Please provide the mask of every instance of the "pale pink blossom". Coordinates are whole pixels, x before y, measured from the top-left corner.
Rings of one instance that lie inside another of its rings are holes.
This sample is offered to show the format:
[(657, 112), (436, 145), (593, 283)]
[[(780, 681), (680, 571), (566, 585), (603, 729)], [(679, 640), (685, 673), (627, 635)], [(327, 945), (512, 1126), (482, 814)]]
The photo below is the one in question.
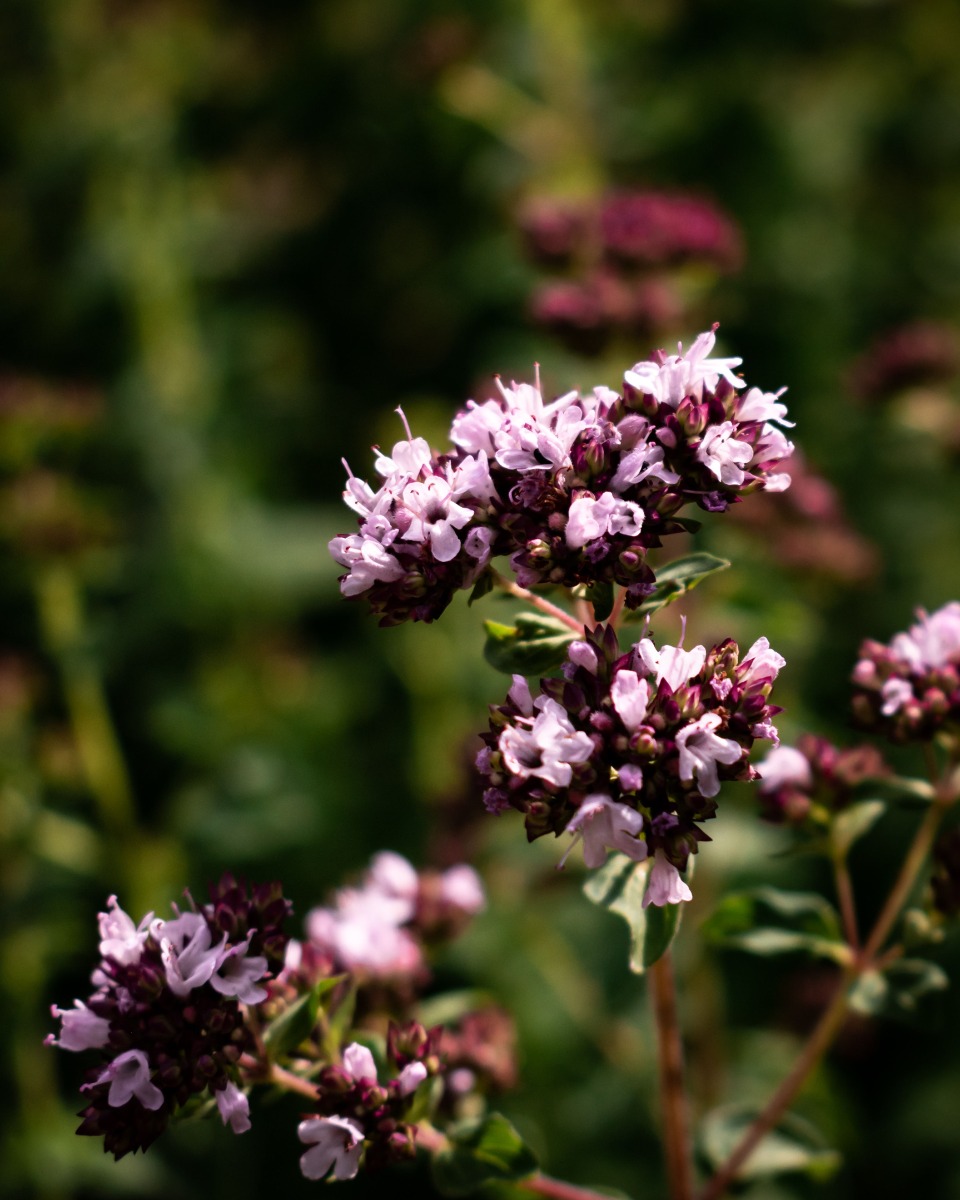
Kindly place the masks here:
[(692, 896), (691, 889), (683, 880), (677, 868), (669, 861), (661, 850), (656, 850), (642, 904), (645, 909), (651, 904), (660, 907), (669, 904), (675, 904), (691, 900)]
[(301, 1173), (309, 1180), (321, 1180), (332, 1171), (333, 1178), (341, 1181), (354, 1178), (357, 1173), (364, 1140), (363, 1130), (357, 1123), (349, 1118), (332, 1116), (328, 1117), (311, 1117), (301, 1122), (298, 1127), (298, 1138), (310, 1147), (300, 1158)]
[(714, 797), (719, 791), (718, 764), (732, 765), (741, 759), (743, 752), (739, 744), (731, 739), (718, 737), (713, 731), (722, 724), (720, 714), (709, 712), (687, 725), (676, 734), (676, 743), (679, 753), (679, 777), (684, 782), (692, 782), (695, 778), (699, 792), (706, 798)]
[(78, 1051), (103, 1047), (109, 1039), (110, 1022), (94, 1013), (81, 1001), (75, 1000), (73, 1010), (63, 1010), (54, 1005), (51, 1009), (52, 1016), (61, 1020), (61, 1032), (58, 1040), (51, 1033), (45, 1040), (45, 1044), (60, 1046), (63, 1050)]
[(486, 906), (486, 896), (479, 876), (475, 870), (467, 864), (459, 864), (448, 869), (442, 873), (440, 881), (440, 897), (442, 902), (450, 905), (469, 915), (480, 912)]
[(581, 548), (589, 542), (608, 534), (613, 535), (622, 534), (632, 538), (640, 533), (644, 518), (643, 510), (636, 503), (619, 499), (611, 492), (604, 492), (597, 498), (588, 495), (579, 497), (571, 503), (565, 532), (566, 545), (572, 549)]
[(542, 697), (538, 702), (540, 710), (530, 729), (510, 725), (504, 729), (498, 743), (505, 764), (511, 773), (522, 779), (533, 776), (559, 787), (568, 787), (572, 778), (572, 764), (586, 763), (593, 751), (593, 741), (587, 734), (574, 729), (565, 710), (554, 700)]
[(251, 1127), (248, 1098), (232, 1081), (228, 1081), (223, 1087), (215, 1092), (215, 1097), (219, 1113), (225, 1126), (229, 1124), (234, 1134), (241, 1134), (248, 1131)]
[(116, 896), (112, 894), (107, 901), (108, 911), (98, 915), (100, 939), (99, 951), (103, 958), (110, 958), (123, 965), (130, 965), (139, 962), (143, 945), (149, 933), (150, 925), (154, 918), (154, 913), (148, 913), (137, 926), (132, 919), (119, 905)]
[[(150, 1068), (147, 1056), (142, 1050), (133, 1049), (125, 1052), (116, 1057), (97, 1078), (96, 1084), (109, 1083), (107, 1102), (112, 1107), (121, 1107), (135, 1097), (145, 1109), (154, 1111), (160, 1108), (164, 1102), (163, 1092), (150, 1081)], [(83, 1085), (82, 1090), (91, 1085)]]
[(344, 1051), (342, 1057), (343, 1068), (350, 1077), (357, 1082), (366, 1081), (376, 1083), (378, 1077), (375, 1063), (371, 1050), (359, 1043), (353, 1042)]
[(745, 476), (744, 468), (754, 458), (754, 448), (749, 442), (735, 437), (739, 429), (733, 422), (725, 421), (718, 425), (710, 426), (704, 434), (696, 451), (696, 457), (723, 485), (738, 486), (744, 482)]
[(809, 787), (812, 783), (812, 770), (808, 758), (794, 747), (780, 746), (772, 750), (757, 766), (760, 777), (758, 788), (764, 792), (777, 790), (785, 786)]
[(891, 649), (894, 655), (910, 668), (919, 672), (939, 668), (960, 658), (960, 602), (952, 601), (930, 615), (918, 609), (918, 622), (906, 632), (897, 634), (891, 641)]
[(883, 700), (881, 711), (883, 716), (892, 716), (909, 702), (915, 698), (913, 688), (908, 681), (898, 677), (891, 677), (882, 685), (881, 692)]
[(650, 697), (650, 686), (648, 680), (639, 676), (634, 670), (621, 669), (614, 677), (611, 687), (611, 699), (615, 710), (629, 731), (633, 732), (641, 725), (646, 715)]
[(733, 374), (733, 369), (741, 364), (742, 358), (708, 358), (715, 345), (715, 332), (711, 330), (700, 334), (684, 355), (682, 344), (678, 344), (678, 355), (664, 356), (661, 362), (640, 362), (624, 374), (625, 381), (637, 390), (654, 397), (660, 402), (676, 408), (684, 398), (690, 396), (697, 400), (701, 399), (704, 388), (714, 391), (721, 377), (736, 388), (744, 387), (744, 381)]
[[(640, 813), (626, 804), (614, 801), (608, 796), (602, 794), (588, 795), (581, 803), (565, 830), (577, 840), (582, 840), (585, 865), (590, 868), (597, 868), (605, 862), (608, 849), (618, 850), (635, 861), (642, 861), (647, 856), (647, 845), (637, 837), (642, 828), (643, 821)], [(561, 867), (570, 853), (569, 849), (560, 863)]]

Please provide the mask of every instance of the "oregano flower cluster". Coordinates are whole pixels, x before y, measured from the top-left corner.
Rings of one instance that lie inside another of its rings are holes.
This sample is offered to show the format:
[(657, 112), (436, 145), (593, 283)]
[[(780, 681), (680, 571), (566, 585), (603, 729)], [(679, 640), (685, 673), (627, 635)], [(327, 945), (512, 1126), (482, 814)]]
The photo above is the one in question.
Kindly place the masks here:
[(312, 909), (304, 942), (289, 938), (283, 926), (292, 908), (277, 883), (247, 889), (228, 874), (210, 889), (210, 903), (178, 909), (166, 921), (149, 913), (136, 923), (112, 895), (99, 919), (100, 953), (91, 995), (68, 1010), (52, 1007), (61, 1032), (45, 1041), (66, 1050), (99, 1054), (80, 1089), (86, 1102), (78, 1135), (100, 1136), (115, 1158), (149, 1147), (173, 1119), (214, 1100), (223, 1123), (238, 1135), (251, 1129), (249, 1091), (258, 1084), (291, 1088), (309, 1100), (296, 1132), (303, 1146), (300, 1169), (308, 1179), (353, 1177), (361, 1163), (374, 1168), (414, 1155), (418, 1119), (454, 1120), (483, 1104), (483, 1096), (515, 1080), (514, 1033), (510, 1016), (494, 1004), (456, 1005), (449, 1025), (426, 1028), (413, 1016), (431, 979), (427, 950), (458, 935), (486, 902), (479, 876), (466, 864), (419, 872), (402, 856), (386, 851), (376, 854), (357, 886), (338, 890), (333, 906)]
[(700, 841), (709, 840), (700, 824), (716, 814), (720, 781), (756, 778), (748, 759), (756, 739), (779, 740), (772, 718), (781, 710), (769, 702), (771, 688), (784, 661), (762, 637), (743, 655), (731, 638), (710, 648), (657, 645), (647, 636), (623, 652), (614, 629), (600, 625), (570, 645), (560, 678), (544, 678), (535, 697), (523, 675), (516, 675), (505, 703), (491, 708), (491, 722), (476, 764), (488, 783), (484, 798), (488, 810), (496, 813), (512, 807), (523, 813), (528, 839), (567, 832), (582, 842), (587, 867), (601, 866), (611, 848), (637, 861), (653, 860), (645, 903), (663, 904), (691, 898), (680, 873)]
[(105, 1148), (119, 1159), (132, 1150), (146, 1149), (165, 1128), (173, 1114), (194, 1098), (209, 1094), (215, 1099), (224, 1123), (240, 1134), (250, 1127), (248, 1101), (239, 1086), (238, 1060), (254, 1045), (243, 1010), (266, 999), (265, 979), (282, 965), (287, 940), (281, 927), (291, 908), (277, 884), (254, 887), (252, 897), (228, 875), (211, 891), (211, 903), (198, 908), (190, 897), (190, 908), (165, 921), (149, 913), (137, 925), (112, 895), (99, 919), (101, 961), (93, 973), (94, 993), (68, 1010), (52, 1009), (62, 1026), (59, 1040), (50, 1035), (46, 1041), (72, 1051), (99, 1050), (102, 1062), (91, 1068), (81, 1089), (87, 1101), (78, 1134), (103, 1137)]
[(880, 732), (897, 742), (928, 740), (941, 731), (960, 732), (960, 602), (952, 601), (931, 614), (919, 610), (917, 622), (907, 631), (896, 634), (888, 645), (871, 640), (863, 642), (853, 676), (855, 717), (863, 727)]
[(339, 581), (345, 597), (365, 596), (384, 626), (408, 619), (430, 621), (439, 616), (457, 590), (475, 586), (494, 557), (506, 556), (520, 586), (614, 583), (626, 588), (626, 607), (636, 607), (653, 588), (654, 578), (645, 556), (665, 536), (689, 527), (679, 511), (692, 503), (707, 511), (722, 511), (751, 492), (785, 490), (790, 477), (778, 468), (794, 449), (780, 427), (789, 424), (780, 395), (749, 388), (734, 372), (740, 358), (710, 358), (716, 335), (711, 329), (673, 356), (660, 351), (626, 371), (619, 392), (601, 386), (586, 394), (574, 391), (545, 402), (539, 384), (498, 384), (498, 398), (471, 402), (454, 417), (450, 433), (452, 448), (440, 454), (412, 434), (376, 459), (383, 481), (377, 490), (350, 474), (344, 498), (359, 516), (360, 532), (334, 537), (329, 546), (334, 559), (347, 570)]

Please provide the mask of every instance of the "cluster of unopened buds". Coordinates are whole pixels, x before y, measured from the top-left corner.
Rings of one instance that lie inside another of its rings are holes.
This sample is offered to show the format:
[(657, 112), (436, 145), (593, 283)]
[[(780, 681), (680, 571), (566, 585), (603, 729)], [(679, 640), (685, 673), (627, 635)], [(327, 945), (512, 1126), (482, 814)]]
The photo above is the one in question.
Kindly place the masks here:
[(880, 779), (892, 773), (879, 751), (868, 744), (842, 749), (820, 736), (805, 733), (794, 746), (781, 745), (773, 749), (757, 767), (761, 777), (758, 782), (758, 795), (764, 817), (771, 822), (809, 828), (824, 827), (836, 814), (853, 804), (866, 781)]
[(637, 607), (655, 584), (646, 556), (667, 535), (690, 527), (678, 514), (688, 503), (718, 513), (755, 490), (778, 491), (789, 486), (789, 476), (779, 468), (794, 448), (779, 426), (789, 425), (781, 395), (747, 387), (735, 372), (739, 358), (712, 358), (714, 330), (701, 334), (686, 352), (658, 353), (626, 371), (619, 392), (599, 386), (590, 393), (569, 392), (547, 403), (538, 384), (500, 384), (498, 397), (468, 404), (452, 421), (450, 450), (439, 454), (411, 434), (376, 461), (383, 483), (376, 489), (350, 474), (344, 498), (359, 516), (360, 531), (332, 539), (330, 553), (346, 571), (339, 581), (345, 597), (365, 596), (383, 625), (437, 618), (457, 591), (479, 583), (495, 557), (506, 556), (519, 586), (616, 584), (626, 588), (626, 607)]
[(699, 824), (715, 815), (721, 780), (753, 780), (749, 758), (755, 739), (779, 740), (772, 718), (780, 710), (769, 702), (772, 685), (785, 660), (761, 637), (742, 657), (736, 643), (729, 639), (711, 648), (657, 645), (646, 636), (624, 652), (613, 628), (600, 625), (570, 645), (561, 678), (543, 678), (535, 699), (524, 677), (516, 674), (504, 705), (491, 708), (491, 720), (477, 764), (488, 785), (483, 799), (493, 813), (512, 807), (524, 814), (528, 838), (568, 832), (581, 842), (587, 867), (601, 866), (611, 848), (638, 862), (653, 859), (644, 904), (664, 905), (691, 898), (682, 876), (688, 857), (707, 836)]
[[(290, 940), (281, 928), (291, 909), (277, 884), (245, 889), (227, 875), (211, 892), (211, 903), (178, 911), (167, 921), (148, 914), (137, 924), (111, 896), (99, 919), (100, 961), (93, 975), (94, 993), (68, 1010), (53, 1008), (62, 1030), (46, 1042), (71, 1051), (98, 1051), (101, 1063), (87, 1071), (79, 1134), (104, 1137), (104, 1148), (118, 1158), (149, 1146), (174, 1117), (212, 1097), (223, 1120), (237, 1135), (251, 1128), (248, 1092), (256, 1084), (286, 1087), (312, 1099), (314, 1110), (299, 1123), (302, 1173), (309, 1179), (353, 1177), (361, 1161), (372, 1167), (412, 1156), (417, 1142), (413, 1108), (455, 1117), (463, 1104), (513, 1080), (513, 1027), (508, 1015), (494, 1005), (463, 1013), (451, 1026), (427, 1029), (409, 1016), (428, 981), (425, 947), (457, 935), (486, 901), (479, 879), (467, 865), (419, 873), (399, 854), (377, 854), (359, 887), (338, 892), (334, 907), (313, 909), (305, 942)], [(292, 1045), (279, 1047), (273, 1032), (321, 986), (327, 998), (313, 1029), (298, 1032)], [(345, 1045), (329, 1046), (329, 1024), (340, 1009), (354, 1017), (355, 1038)], [(386, 1028), (379, 1072), (371, 1045), (378, 1045)], [(435, 1080), (422, 1104), (417, 1091), (428, 1080)]]
[(527, 204), (519, 219), (527, 255), (551, 274), (534, 288), (529, 307), (535, 323), (581, 355), (597, 355), (616, 337), (635, 339), (680, 324), (690, 306), (693, 292), (717, 272), (735, 272), (742, 260), (742, 238), (733, 220), (709, 199), (685, 192), (641, 189), (616, 191), (592, 202), (574, 203), (541, 198)]

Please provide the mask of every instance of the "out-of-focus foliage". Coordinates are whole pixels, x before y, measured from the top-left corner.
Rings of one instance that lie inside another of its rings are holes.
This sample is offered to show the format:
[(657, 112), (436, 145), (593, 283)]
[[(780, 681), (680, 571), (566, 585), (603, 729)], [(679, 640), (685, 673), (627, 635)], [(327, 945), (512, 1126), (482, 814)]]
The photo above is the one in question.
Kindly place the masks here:
[[(608, 382), (652, 347), (618, 345), (590, 363), (556, 347), (527, 321), (539, 272), (525, 257), (517, 217), (531, 200), (590, 201), (612, 188), (686, 189), (715, 201), (743, 231), (744, 265), (738, 275), (693, 279), (686, 341), (712, 320), (764, 389), (788, 385), (798, 445), (837, 491), (810, 484), (792, 525), (719, 519), (695, 545), (734, 562), (682, 603), (700, 640), (765, 635), (785, 654), (783, 731), (846, 734), (846, 680), (860, 639), (906, 627), (913, 608), (960, 596), (957, 377), (891, 372), (891, 395), (869, 373), (891, 329), (924, 320), (960, 328), (960, 14), (953, 0), (815, 0), (786, 8), (757, 0), (523, 0), (275, 0), (6, 0), (0, 15), (0, 744), (0, 992), (4, 1016), (0, 1196), (304, 1196), (292, 1109), (259, 1105), (253, 1134), (237, 1139), (210, 1122), (179, 1128), (145, 1157), (114, 1166), (91, 1140), (74, 1138), (77, 1076), (42, 1045), (49, 1002), (83, 992), (95, 913), (112, 891), (137, 912), (232, 869), (253, 879), (280, 877), (302, 913), (384, 845), (441, 866), (467, 856), (485, 872), (493, 904), (446, 967), (449, 982), (484, 983), (520, 1020), (523, 1082), (504, 1107), (551, 1173), (647, 1196), (663, 1193), (643, 984), (626, 971), (628, 931), (553, 871), (556, 847), (525, 847), (511, 818), (485, 819), (469, 774), (472, 738), (503, 686), (482, 659), (482, 615), (507, 623), (513, 610), (495, 600), (453, 607), (437, 626), (381, 630), (339, 597), (325, 542), (352, 525), (340, 503), (341, 455), (366, 468), (369, 444), (395, 441), (401, 404), (418, 431), (440, 437), (455, 405), (487, 388), (493, 372), (527, 379), (538, 360), (547, 390)], [(804, 861), (772, 858), (787, 839), (759, 823), (751, 797), (728, 800), (678, 945), (691, 1074), (698, 1106), (762, 1101), (829, 993), (829, 966), (702, 955), (695, 929), (727, 887), (824, 883)], [(960, 1059), (956, 1022), (910, 1030), (868, 1019), (850, 1028), (801, 1104), (847, 1159), (822, 1197), (955, 1196), (960, 1183), (956, 1136)], [(912, 816), (889, 815), (854, 852), (852, 867), (867, 908), (880, 897)], [(754, 1200), (813, 1195), (818, 1184), (755, 1184)], [(960, 955), (948, 939), (938, 957), (955, 976)], [(373, 1178), (350, 1187), (372, 1195), (390, 1182)], [(673, 609), (656, 626), (675, 632)]]

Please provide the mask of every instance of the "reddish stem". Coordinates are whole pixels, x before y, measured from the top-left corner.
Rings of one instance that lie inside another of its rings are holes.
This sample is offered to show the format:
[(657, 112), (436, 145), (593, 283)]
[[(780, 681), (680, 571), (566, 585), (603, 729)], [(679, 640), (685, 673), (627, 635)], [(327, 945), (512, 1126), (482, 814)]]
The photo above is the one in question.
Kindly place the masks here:
[(573, 616), (560, 607), (529, 590), (493, 571), (492, 573), (494, 581), (502, 590), (562, 622), (582, 637), (584, 633), (584, 625)]
[(671, 1200), (692, 1200), (694, 1194), (688, 1107), (684, 1082), (683, 1055), (676, 1001), (676, 984), (671, 954), (668, 950), (651, 968), (649, 974), (654, 1015), (658, 1038), (658, 1059), (666, 1165)]

